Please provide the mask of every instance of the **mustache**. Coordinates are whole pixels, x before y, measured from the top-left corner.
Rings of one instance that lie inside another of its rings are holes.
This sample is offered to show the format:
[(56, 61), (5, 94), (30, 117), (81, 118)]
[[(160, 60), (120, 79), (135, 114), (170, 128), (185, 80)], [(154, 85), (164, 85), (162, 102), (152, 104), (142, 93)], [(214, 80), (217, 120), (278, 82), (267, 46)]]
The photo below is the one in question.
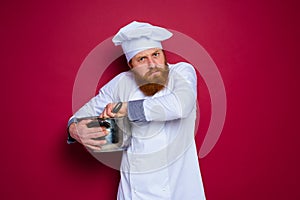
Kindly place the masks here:
[(159, 72), (168, 72), (169, 70), (168, 66), (166, 65), (156, 65), (147, 72), (146, 73), (144, 76), (145, 77), (149, 76), (154, 73)]

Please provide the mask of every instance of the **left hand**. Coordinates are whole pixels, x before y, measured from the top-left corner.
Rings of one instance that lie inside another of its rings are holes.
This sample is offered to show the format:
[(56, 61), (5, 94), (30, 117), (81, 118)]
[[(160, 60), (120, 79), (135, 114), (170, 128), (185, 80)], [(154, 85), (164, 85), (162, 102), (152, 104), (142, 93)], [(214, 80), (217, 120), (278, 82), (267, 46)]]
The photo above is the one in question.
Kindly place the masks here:
[(117, 113), (113, 113), (112, 111), (114, 107), (115, 107), (117, 103), (111, 103), (107, 104), (105, 108), (102, 113), (101, 113), (99, 117), (102, 118), (107, 118), (122, 117), (127, 116), (127, 105), (128, 103), (123, 101), (122, 106), (120, 109)]

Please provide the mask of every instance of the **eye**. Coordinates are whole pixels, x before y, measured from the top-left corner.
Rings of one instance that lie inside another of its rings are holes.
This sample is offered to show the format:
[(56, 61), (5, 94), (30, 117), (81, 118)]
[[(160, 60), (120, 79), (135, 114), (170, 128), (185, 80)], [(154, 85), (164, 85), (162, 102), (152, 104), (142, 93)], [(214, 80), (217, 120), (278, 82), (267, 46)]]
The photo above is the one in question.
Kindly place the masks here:
[(158, 57), (160, 53), (156, 52), (154, 53), (153, 54), (154, 57)]
[(138, 60), (138, 62), (143, 62), (145, 59), (145, 57), (140, 57)]

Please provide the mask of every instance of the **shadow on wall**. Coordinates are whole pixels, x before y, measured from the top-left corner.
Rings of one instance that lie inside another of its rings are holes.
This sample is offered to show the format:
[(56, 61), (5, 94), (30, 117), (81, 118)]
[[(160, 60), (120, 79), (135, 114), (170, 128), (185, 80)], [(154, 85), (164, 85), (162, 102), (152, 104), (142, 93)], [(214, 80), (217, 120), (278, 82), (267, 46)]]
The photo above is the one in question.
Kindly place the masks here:
[[(64, 161), (69, 163), (67, 164), (71, 166), (72, 166), (73, 170), (85, 171), (86, 173), (90, 173), (99, 172), (99, 169), (107, 171), (106, 170), (105, 168), (111, 168), (107, 166), (117, 166), (114, 168), (118, 168), (120, 165), (122, 156), (122, 152), (109, 152), (92, 154), (80, 144), (78, 143), (70, 144), (66, 144), (66, 143), (62, 146), (60, 151)], [(65, 139), (66, 141), (66, 138), (62, 138)]]

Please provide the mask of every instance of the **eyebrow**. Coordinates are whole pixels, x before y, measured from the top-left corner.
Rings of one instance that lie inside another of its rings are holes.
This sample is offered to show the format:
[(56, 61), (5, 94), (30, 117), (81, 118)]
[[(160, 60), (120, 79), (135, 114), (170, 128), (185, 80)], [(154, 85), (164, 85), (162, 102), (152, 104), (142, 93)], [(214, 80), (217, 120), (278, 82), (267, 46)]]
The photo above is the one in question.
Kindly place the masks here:
[[(138, 61), (140, 58), (147, 57), (147, 55), (145, 54), (143, 54), (137, 57)], [(160, 50), (161, 52), (161, 49), (157, 49), (157, 50), (150, 54), (152, 55), (159, 52)]]
[(138, 60), (144, 57), (146, 57), (146, 55), (140, 55), (142, 56), (138, 56), (136, 59)]

